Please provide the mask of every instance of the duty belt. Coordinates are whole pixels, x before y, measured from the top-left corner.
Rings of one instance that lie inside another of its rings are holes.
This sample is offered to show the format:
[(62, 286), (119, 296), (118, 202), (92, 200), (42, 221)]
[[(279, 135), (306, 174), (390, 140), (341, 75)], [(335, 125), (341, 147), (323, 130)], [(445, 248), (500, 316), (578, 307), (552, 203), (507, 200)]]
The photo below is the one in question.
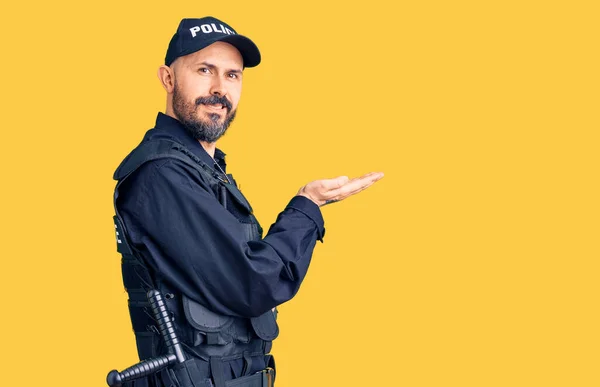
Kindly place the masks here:
[[(166, 306), (161, 294), (155, 290), (150, 290), (147, 295), (159, 330), (168, 348), (168, 354), (155, 358), (145, 360), (120, 372), (113, 370), (107, 375), (107, 384), (112, 387), (119, 387), (126, 382), (150, 375), (172, 366), (185, 367), (185, 372), (174, 372), (179, 387), (196, 387), (195, 378), (200, 376), (196, 367), (192, 367), (193, 359), (186, 359), (185, 355), (167, 311)], [(222, 372), (213, 372), (214, 387), (274, 387), (275, 372), (272, 367), (268, 367), (263, 370), (251, 375), (225, 381)], [(219, 360), (211, 363), (211, 370), (215, 371), (223, 365)]]
[[(272, 368), (269, 367), (252, 375), (230, 380), (224, 382), (225, 387), (274, 387), (274, 379), (275, 373)], [(215, 387), (219, 387), (219, 383), (215, 382)]]

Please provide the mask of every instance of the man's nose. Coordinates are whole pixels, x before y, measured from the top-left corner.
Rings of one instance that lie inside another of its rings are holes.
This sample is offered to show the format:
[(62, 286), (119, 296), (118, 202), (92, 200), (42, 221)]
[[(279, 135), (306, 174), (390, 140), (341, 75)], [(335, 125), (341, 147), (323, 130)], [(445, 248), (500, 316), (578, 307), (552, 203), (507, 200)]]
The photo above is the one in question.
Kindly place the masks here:
[(220, 77), (214, 77), (213, 80), (211, 87), (210, 94), (223, 97), (227, 94), (227, 92), (224, 86), (224, 84)]

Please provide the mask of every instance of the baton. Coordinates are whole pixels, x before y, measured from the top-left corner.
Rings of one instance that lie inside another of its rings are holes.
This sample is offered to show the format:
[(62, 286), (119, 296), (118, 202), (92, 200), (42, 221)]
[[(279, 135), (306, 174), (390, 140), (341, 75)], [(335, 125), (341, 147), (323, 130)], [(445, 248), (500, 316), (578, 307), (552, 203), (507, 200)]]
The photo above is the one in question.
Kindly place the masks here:
[(125, 382), (152, 374), (161, 370), (173, 364), (185, 362), (186, 358), (181, 345), (175, 331), (174, 326), (169, 316), (166, 305), (160, 293), (156, 290), (149, 290), (147, 295), (154, 317), (158, 325), (158, 329), (168, 348), (168, 354), (158, 357), (145, 360), (126, 369), (121, 372), (114, 370), (110, 371), (107, 376), (107, 384), (112, 387), (119, 387)]

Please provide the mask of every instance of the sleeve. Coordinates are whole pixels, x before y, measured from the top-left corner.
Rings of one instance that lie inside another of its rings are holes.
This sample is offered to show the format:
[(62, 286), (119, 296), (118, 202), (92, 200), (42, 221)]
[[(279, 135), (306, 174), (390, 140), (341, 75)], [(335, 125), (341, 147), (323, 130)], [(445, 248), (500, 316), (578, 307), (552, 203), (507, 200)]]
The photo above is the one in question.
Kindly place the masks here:
[(262, 240), (246, 242), (242, 226), (235, 216), (221, 206), (209, 187), (198, 176), (197, 172), (179, 162), (171, 160), (158, 166), (144, 169), (143, 184), (138, 184), (129, 194), (135, 196), (136, 210), (131, 213), (140, 232), (141, 251), (145, 251), (150, 264), (167, 281), (192, 299), (218, 313), (237, 316), (250, 317), (261, 315), (270, 309), (291, 299), (297, 292), (307, 272), (315, 245), (324, 235), (323, 219), (319, 207), (307, 198), (299, 196), (293, 198), (271, 226), (266, 236)]

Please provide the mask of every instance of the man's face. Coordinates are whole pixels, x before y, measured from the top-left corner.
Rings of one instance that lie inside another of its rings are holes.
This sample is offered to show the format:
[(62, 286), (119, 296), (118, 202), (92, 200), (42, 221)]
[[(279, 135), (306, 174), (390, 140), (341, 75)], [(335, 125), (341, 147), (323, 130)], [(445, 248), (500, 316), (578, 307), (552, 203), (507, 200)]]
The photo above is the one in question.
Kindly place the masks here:
[(231, 122), (234, 118), (241, 93), (243, 62), (241, 55), (235, 47), (227, 43), (217, 42), (201, 50), (177, 59), (172, 65), (175, 80), (172, 101), (174, 114), (195, 138), (201, 141), (213, 143), (223, 135)]

